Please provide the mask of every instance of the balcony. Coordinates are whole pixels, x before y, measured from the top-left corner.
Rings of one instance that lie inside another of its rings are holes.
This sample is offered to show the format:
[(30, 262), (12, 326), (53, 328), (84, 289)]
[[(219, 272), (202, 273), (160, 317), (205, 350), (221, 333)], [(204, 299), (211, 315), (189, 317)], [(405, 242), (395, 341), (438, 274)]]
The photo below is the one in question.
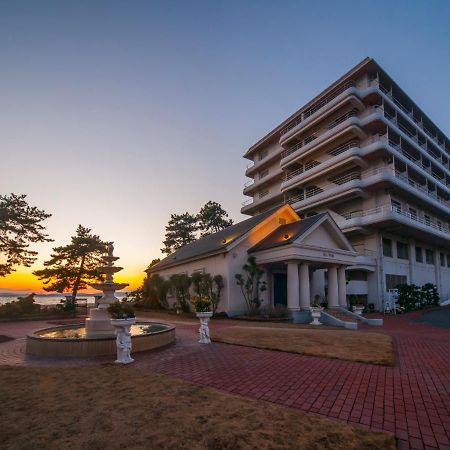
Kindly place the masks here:
[(350, 81), (339, 88), (307, 109), (280, 131), (280, 143), (287, 141), (296, 135), (299, 131), (303, 131), (317, 123), (317, 120), (322, 120), (325, 115), (328, 115), (341, 108), (346, 104), (350, 103), (356, 108), (363, 110), (364, 106), (358, 95), (359, 91), (354, 82)]
[[(411, 236), (418, 237), (422, 240), (427, 240), (436, 243), (436, 239), (448, 245), (450, 244), (450, 230), (418, 216), (418, 215), (409, 213), (391, 205), (386, 205), (368, 210), (355, 212), (341, 215), (341, 220), (338, 220), (337, 225), (345, 232), (349, 232), (356, 229), (361, 229), (366, 226), (377, 224), (394, 232), (396, 225), (403, 236)], [(422, 232), (419, 236), (416, 232)]]
[(347, 196), (353, 196), (368, 197), (370, 193), (366, 192), (369, 189), (376, 189), (383, 185), (394, 185), (405, 191), (416, 200), (432, 206), (441, 213), (448, 214), (450, 205), (449, 201), (437, 195), (436, 191), (432, 191), (412, 180), (405, 174), (386, 165), (360, 172), (353, 172), (342, 177), (337, 178), (331, 183), (309, 189), (307, 187), (303, 193), (289, 198), (288, 202), (293, 205), (294, 209), (300, 209), (316, 207), (320, 204), (332, 202)]
[(261, 178), (253, 179), (248, 180), (244, 185), (243, 191), (244, 195), (249, 195), (256, 189), (262, 186), (267, 183), (272, 182), (277, 178), (281, 178), (283, 174), (283, 170), (280, 167), (274, 168)]
[(388, 99), (393, 106), (401, 112), (406, 119), (424, 133), (427, 137), (431, 139), (434, 146), (435, 144), (439, 149), (443, 151), (447, 154), (450, 154), (450, 150), (446, 148), (445, 143), (439, 141), (438, 137), (425, 127), (422, 120), (415, 117), (413, 111), (404, 106), (392, 93), (392, 92), (376, 80), (372, 80), (369, 84), (369, 87), (373, 87), (377, 89), (382, 93), (384, 97)]

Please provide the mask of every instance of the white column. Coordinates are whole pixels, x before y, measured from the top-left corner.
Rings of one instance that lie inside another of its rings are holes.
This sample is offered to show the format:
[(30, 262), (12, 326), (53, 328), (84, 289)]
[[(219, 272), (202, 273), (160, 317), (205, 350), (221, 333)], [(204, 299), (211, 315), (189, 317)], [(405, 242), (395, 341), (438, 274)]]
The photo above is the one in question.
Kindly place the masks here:
[(345, 308), (347, 307), (346, 290), (346, 284), (345, 267), (341, 265), (338, 269), (337, 273), (338, 279), (338, 288), (339, 302), (339, 306)]
[(289, 262), (287, 269), (287, 306), (289, 310), (300, 310), (299, 299), (299, 271), (297, 263)]
[(301, 263), (299, 267), (300, 281), (300, 309), (309, 309), (310, 305), (310, 297), (311, 293), (310, 288), (309, 264), (305, 263)]
[(338, 289), (337, 270), (337, 266), (331, 266), (328, 270), (328, 308), (334, 308), (339, 306), (338, 299)]

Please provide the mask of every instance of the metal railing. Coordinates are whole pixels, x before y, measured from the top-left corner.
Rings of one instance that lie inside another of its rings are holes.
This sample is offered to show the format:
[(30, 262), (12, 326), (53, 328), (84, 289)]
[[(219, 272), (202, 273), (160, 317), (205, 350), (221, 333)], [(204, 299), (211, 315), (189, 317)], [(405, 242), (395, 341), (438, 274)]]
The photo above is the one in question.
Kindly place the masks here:
[(392, 212), (398, 215), (406, 218), (413, 222), (417, 222), (428, 227), (435, 229), (446, 234), (450, 235), (450, 230), (446, 229), (441, 224), (440, 226), (426, 219), (420, 217), (416, 214), (411, 213), (401, 210), (401, 208), (391, 205), (387, 205), (363, 211), (358, 211), (346, 214), (341, 214), (344, 220), (351, 220), (351, 219)]
[(345, 84), (323, 99), (303, 112), (289, 124), (279, 132), (281, 136), (285, 134), (289, 131), (294, 128), (306, 119), (310, 117), (321, 109), (341, 94), (351, 87), (355, 86), (355, 81), (350, 81)]
[(291, 172), (286, 172), (284, 181), (290, 180), (298, 175), (308, 171), (315, 167), (316, 167), (322, 163), (318, 161), (314, 161), (307, 163), (303, 166)]

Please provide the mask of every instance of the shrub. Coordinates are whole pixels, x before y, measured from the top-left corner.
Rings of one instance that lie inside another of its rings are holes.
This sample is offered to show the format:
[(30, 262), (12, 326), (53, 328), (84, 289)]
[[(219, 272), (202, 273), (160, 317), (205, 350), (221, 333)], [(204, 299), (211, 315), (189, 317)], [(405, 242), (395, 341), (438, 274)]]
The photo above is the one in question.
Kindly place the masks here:
[(220, 298), (221, 292), (224, 286), (223, 277), (220, 275), (216, 275), (213, 277), (208, 273), (195, 272), (191, 276), (191, 280), (194, 292), (198, 295), (203, 296), (208, 298), (211, 304), (212, 312), (215, 313), (220, 302)]
[(431, 305), (439, 305), (439, 300), (440, 300), (438, 291), (437, 286), (431, 283), (426, 283), (426, 284), (422, 286), (421, 290), (422, 296), (422, 304), (430, 306)]
[(13, 318), (40, 312), (40, 305), (35, 304), (34, 298), (34, 294), (31, 294), (25, 297), (20, 297), (15, 301), (9, 302), (1, 306), (0, 307), (0, 317), (9, 318), (9, 317)]
[(421, 308), (422, 305), (420, 288), (414, 284), (401, 284), (397, 286), (398, 292), (398, 303), (400, 307), (404, 308), (405, 311), (409, 311)]
[(136, 307), (144, 307), (154, 309), (168, 309), (167, 294), (169, 290), (171, 284), (169, 280), (164, 280), (164, 278), (157, 274), (154, 274), (146, 277), (143, 283), (142, 290), (142, 296), (140, 301), (136, 303)]
[(211, 302), (209, 298), (205, 296), (200, 295), (196, 295), (192, 297), (192, 303), (196, 312), (210, 312), (211, 310)]
[(278, 304), (273, 307), (271, 306), (267, 306), (263, 308), (261, 308), (261, 315), (268, 318), (284, 318), (288, 316), (288, 312), (287, 307), (283, 305)]
[(113, 319), (122, 319), (133, 318), (135, 317), (135, 313), (133, 308), (131, 304), (126, 302), (125, 303), (115, 302), (116, 303), (112, 303), (108, 308), (108, 311)]
[(262, 302), (259, 296), (261, 293), (267, 289), (265, 281), (260, 281), (265, 271), (259, 267), (256, 262), (256, 258), (254, 256), (250, 256), (242, 268), (246, 275), (239, 274), (235, 274), (237, 285), (240, 287), (247, 306), (248, 312), (251, 316), (257, 314)]
[(185, 274), (179, 275), (172, 275), (170, 278), (170, 288), (175, 295), (179, 305), (179, 306), (184, 313), (190, 312), (190, 294), (189, 289), (191, 285), (191, 278)]

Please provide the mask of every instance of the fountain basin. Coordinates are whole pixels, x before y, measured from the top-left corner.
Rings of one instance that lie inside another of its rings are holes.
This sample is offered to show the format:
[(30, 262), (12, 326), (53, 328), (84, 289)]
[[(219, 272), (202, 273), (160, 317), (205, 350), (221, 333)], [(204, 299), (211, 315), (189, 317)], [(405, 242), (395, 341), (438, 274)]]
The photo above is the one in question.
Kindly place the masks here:
[[(115, 355), (117, 351), (115, 336), (109, 337), (97, 337), (99, 338), (86, 337), (86, 328), (84, 324), (80, 323), (75, 325), (66, 325), (47, 328), (35, 331), (27, 336), (26, 349), (27, 354), (35, 356), (60, 358), (75, 357), (87, 357), (96, 356)], [(131, 327), (132, 341), (132, 353), (136, 352), (150, 350), (162, 347), (170, 344), (175, 341), (175, 326), (168, 324), (153, 322), (138, 322)]]

